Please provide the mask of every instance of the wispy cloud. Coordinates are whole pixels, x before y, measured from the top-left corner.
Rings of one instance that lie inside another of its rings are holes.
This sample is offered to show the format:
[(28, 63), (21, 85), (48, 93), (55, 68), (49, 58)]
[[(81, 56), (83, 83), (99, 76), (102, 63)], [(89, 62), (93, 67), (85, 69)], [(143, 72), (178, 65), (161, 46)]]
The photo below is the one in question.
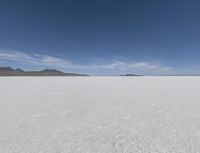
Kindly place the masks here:
[(63, 66), (72, 66), (72, 64), (66, 60), (59, 58), (46, 55), (42, 55), (36, 54), (38, 55), (33, 54), (29, 54), (17, 51), (0, 51), (0, 60), (4, 60), (18, 62), (31, 64), (36, 65), (50, 66), (55, 65), (60, 67)]
[(155, 69), (160, 70), (165, 70), (167, 71), (172, 69), (170, 67), (166, 67), (153, 64), (152, 64), (148, 62), (127, 62), (119, 61), (115, 61), (113, 62), (108, 64), (96, 65), (91, 65), (90, 67), (94, 69), (112, 69), (112, 70), (116, 69), (123, 70), (123, 71), (135, 69), (135, 70), (138, 69), (147, 69), (151, 70)]
[(35, 54), (30, 54), (22, 52), (16, 51), (0, 51), (0, 59), (1, 61), (5, 61), (12, 62), (20, 64), (21, 63), (35, 66), (52, 67), (56, 67), (64, 69), (69, 69), (87, 71), (91, 72), (100, 70), (101, 71), (116, 71), (125, 72), (146, 73), (151, 72), (152, 74), (155, 73), (165, 74), (171, 72), (172, 68), (155, 64), (149, 63), (151, 62), (139, 61), (141, 62), (131, 61), (128, 62), (116, 60), (106, 64), (89, 64), (87, 65), (75, 64), (70, 61), (69, 60), (51, 56), (47, 55)]

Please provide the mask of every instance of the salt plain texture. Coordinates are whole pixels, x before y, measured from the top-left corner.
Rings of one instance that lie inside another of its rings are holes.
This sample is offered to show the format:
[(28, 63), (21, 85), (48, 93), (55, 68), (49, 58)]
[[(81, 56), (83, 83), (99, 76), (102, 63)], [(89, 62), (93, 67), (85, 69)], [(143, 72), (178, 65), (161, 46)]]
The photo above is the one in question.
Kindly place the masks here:
[(195, 153), (200, 152), (200, 77), (0, 77), (0, 153)]

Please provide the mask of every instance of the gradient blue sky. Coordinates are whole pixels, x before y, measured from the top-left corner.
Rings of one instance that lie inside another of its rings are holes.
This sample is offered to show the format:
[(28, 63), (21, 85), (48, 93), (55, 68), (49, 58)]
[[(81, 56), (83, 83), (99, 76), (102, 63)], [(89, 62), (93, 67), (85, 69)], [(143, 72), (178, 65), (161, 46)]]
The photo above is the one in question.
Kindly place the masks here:
[(56, 68), (68, 72), (77, 72), (93, 74), (111, 74), (134, 73), (150, 75), (181, 74), (200, 74), (200, 1), (190, 0), (54, 0), (0, 0), (0, 66), (11, 66), (15, 68), (19, 67), (28, 70), (36, 70), (46, 68)]

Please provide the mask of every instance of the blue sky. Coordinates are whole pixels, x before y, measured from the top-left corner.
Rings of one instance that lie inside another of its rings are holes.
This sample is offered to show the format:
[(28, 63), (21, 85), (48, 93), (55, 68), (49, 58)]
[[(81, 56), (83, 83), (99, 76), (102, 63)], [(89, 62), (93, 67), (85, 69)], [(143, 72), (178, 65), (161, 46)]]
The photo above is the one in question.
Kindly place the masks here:
[(0, 66), (11, 66), (15, 68), (19, 67), (26, 70), (37, 70), (47, 68), (55, 68), (67, 72), (75, 72), (93, 74), (114, 74), (133, 73), (149, 75), (161, 75), (180, 74), (187, 75), (200, 74), (200, 1), (192, 0), (170, 0), (166, 1), (162, 0), (74, 0), (59, 0), (55, 1), (47, 0), (2, 0), (0, 3)]

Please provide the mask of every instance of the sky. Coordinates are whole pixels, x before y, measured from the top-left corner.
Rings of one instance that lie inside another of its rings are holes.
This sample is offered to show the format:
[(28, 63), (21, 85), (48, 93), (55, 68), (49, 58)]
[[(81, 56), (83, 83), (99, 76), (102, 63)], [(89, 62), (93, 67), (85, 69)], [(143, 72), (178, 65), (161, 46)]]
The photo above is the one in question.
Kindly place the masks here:
[(0, 0), (0, 66), (10, 66), (14, 68), (21, 68), (25, 70), (39, 70), (47, 68), (55, 68), (67, 72), (71, 72), (84, 73), (96, 75), (115, 75), (129, 73), (148, 75), (200, 75), (200, 1), (194, 0), (53, 0)]

